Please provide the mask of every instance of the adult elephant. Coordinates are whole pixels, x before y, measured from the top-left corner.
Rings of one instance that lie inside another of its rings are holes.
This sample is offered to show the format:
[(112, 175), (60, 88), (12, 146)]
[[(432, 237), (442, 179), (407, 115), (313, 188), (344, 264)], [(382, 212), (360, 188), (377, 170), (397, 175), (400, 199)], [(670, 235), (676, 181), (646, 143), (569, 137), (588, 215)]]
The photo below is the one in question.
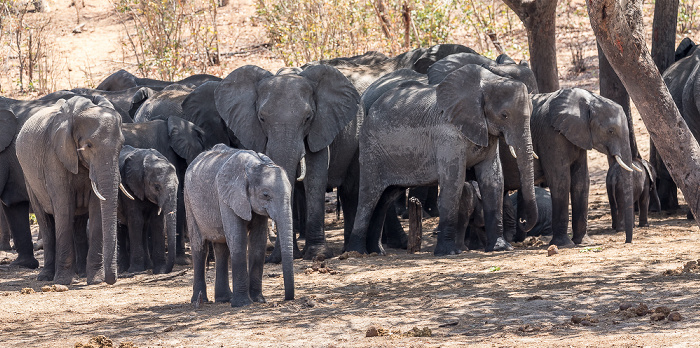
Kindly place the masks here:
[(327, 186), (331, 177), (344, 176), (355, 150), (340, 151), (332, 144), (357, 115), (359, 96), (352, 84), (335, 68), (325, 65), (316, 65), (298, 73), (293, 72), (275, 75), (256, 66), (245, 66), (235, 70), (219, 83), (214, 93), (216, 109), (244, 148), (264, 153), (285, 170), (291, 182), (304, 181), (306, 222), (304, 258), (311, 259), (319, 255), (332, 256), (332, 251), (327, 247), (324, 231), (324, 198)]
[(157, 93), (157, 91), (147, 87), (138, 86), (122, 90), (108, 91), (97, 89), (77, 88), (66, 91), (80, 96), (90, 97), (101, 96), (110, 101), (114, 108), (122, 117), (122, 123), (132, 123), (138, 109), (147, 99)]
[(194, 88), (208, 81), (219, 81), (222, 79), (213, 75), (203, 74), (197, 74), (175, 82), (151, 79), (149, 78), (139, 78), (125, 70), (121, 69), (120, 70), (110, 75), (98, 85), (96, 89), (108, 91), (114, 91), (127, 89), (135, 87), (149, 87), (155, 89), (162, 89), (172, 84), (178, 84)]
[(44, 241), (45, 260), (44, 268), (38, 276), (39, 280), (51, 280), (60, 284), (70, 284), (75, 276), (74, 261), (74, 222), (76, 216), (89, 214), (89, 246), (86, 271), (88, 285), (105, 281), (109, 284), (114, 284), (117, 278), (116, 255), (117, 248), (116, 237), (118, 189), (120, 185), (118, 158), (124, 140), (121, 130), (121, 118), (106, 99), (102, 99), (97, 106), (84, 97), (72, 97), (68, 101), (60, 100), (53, 106), (45, 108), (26, 121), (17, 137), (17, 157), (25, 174), (28, 192)]
[(179, 116), (183, 114), (182, 107), (182, 102), (194, 89), (183, 85), (173, 84), (158, 92), (152, 94), (148, 99), (143, 102), (135, 113), (134, 118), (134, 122), (138, 123), (156, 119), (164, 119), (172, 115)]
[[(478, 65), (467, 65), (451, 73), (437, 86), (413, 81), (385, 92), (370, 108), (360, 132), (359, 158), (360, 175), (359, 205), (347, 250), (364, 253), (373, 252), (384, 253), (378, 235), (367, 235), (369, 225), (383, 220), (387, 205), (392, 202), (398, 188), (436, 184), (440, 186), (439, 201), (440, 219), (435, 256), (461, 253), (454, 238), (459, 225), (464, 225), (459, 216), (459, 201), (464, 185), (467, 168), (474, 167), (483, 200), (487, 244), (486, 251), (511, 249), (510, 245), (502, 238), (502, 220), (503, 176), (498, 155), (498, 137), (504, 136), (508, 144), (515, 147), (522, 169), (521, 180), (524, 188), (533, 186), (532, 161), (532, 147), (529, 131), (531, 106), (526, 87), (523, 83), (496, 75)], [(537, 213), (533, 190), (524, 190), (526, 204), (529, 208), (523, 229), (528, 230), (536, 223)], [(375, 206), (380, 210), (373, 214)]]
[(0, 220), (6, 221), (1, 226), (6, 233), (12, 236), (18, 256), (11, 264), (29, 268), (39, 268), (39, 263), (34, 256), (29, 221), (28, 217), (30, 204), (25, 182), (24, 173), (16, 156), (16, 136), (25, 123), (33, 114), (46, 107), (53, 106), (60, 96), (53, 96), (35, 100), (17, 100), (0, 97), (0, 199), (2, 203), (3, 216)]
[[(128, 230), (128, 253), (126, 248), (122, 249), (128, 258), (120, 256), (121, 260), (128, 261), (128, 272), (139, 272), (153, 266), (153, 274), (168, 273), (172, 270), (175, 261), (176, 247), (177, 195), (180, 185), (174, 167), (164, 156), (154, 149), (138, 149), (125, 144), (120, 153), (119, 162), (120, 174), (126, 190), (131, 193), (132, 197), (128, 197), (124, 194), (120, 194), (118, 216), (120, 223), (126, 225)], [(120, 244), (126, 246), (126, 241), (119, 240)], [(167, 260), (166, 257), (166, 240), (167, 242)]]
[[(632, 161), (626, 115), (618, 104), (608, 99), (579, 88), (569, 88), (550, 93), (532, 95), (532, 114), (530, 127), (534, 149), (539, 159), (535, 160), (535, 168), (534, 181), (536, 185), (543, 184), (550, 188), (552, 203), (552, 244), (560, 246), (570, 246), (581, 243), (587, 231), (588, 203), (589, 187), (590, 183), (587, 160), (587, 151), (594, 149), (615, 159), (626, 170), (623, 179), (626, 184), (626, 190), (631, 190), (632, 170)], [(513, 190), (522, 188), (522, 183), (518, 181), (520, 164), (507, 149), (502, 147), (500, 156), (503, 167), (506, 190)], [(626, 242), (632, 242), (634, 216), (631, 191), (627, 191), (624, 196), (624, 207)], [(568, 237), (567, 232), (569, 219), (569, 203), (571, 203), (571, 213), (573, 240)]]
[[(662, 76), (677, 107), (694, 137), (700, 140), (700, 50), (694, 49), (698, 46), (692, 44), (689, 39), (684, 45), (687, 49), (682, 49), (680, 44), (677, 50), (689, 55), (677, 61), (665, 70)], [(658, 176), (656, 185), (661, 204), (661, 209), (668, 210), (674, 210), (678, 208), (677, 187), (658, 153), (656, 158), (649, 161), (654, 164)]]
[(192, 162), (197, 155), (205, 150), (204, 141), (204, 131), (192, 123), (176, 116), (171, 116), (164, 120), (158, 119), (140, 123), (122, 124), (122, 130), (125, 140), (124, 144), (137, 148), (154, 149), (164, 156), (175, 168), (179, 183), (177, 193), (177, 264), (187, 264), (188, 260), (185, 255), (185, 226), (186, 226), (184, 209), (183, 192), (184, 175), (188, 165)]

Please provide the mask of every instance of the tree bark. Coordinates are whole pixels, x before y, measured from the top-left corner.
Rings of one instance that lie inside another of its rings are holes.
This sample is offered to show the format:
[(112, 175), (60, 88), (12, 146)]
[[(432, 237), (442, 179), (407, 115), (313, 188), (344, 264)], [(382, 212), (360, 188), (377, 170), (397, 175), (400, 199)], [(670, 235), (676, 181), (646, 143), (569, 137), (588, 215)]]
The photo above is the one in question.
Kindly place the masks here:
[[(663, 73), (675, 60), (675, 38), (679, 0), (668, 0), (664, 1), (657, 1), (655, 4), (653, 23), (651, 55), (660, 73)], [(657, 186), (659, 193), (661, 205), (658, 209), (676, 209), (678, 206), (676, 184), (668, 177), (668, 172), (656, 149), (654, 142), (650, 140), (650, 163), (659, 175)]]
[(408, 243), (407, 247), (408, 253), (412, 254), (418, 252), (420, 252), (421, 248), (422, 234), (422, 205), (418, 199), (413, 196), (409, 201), (408, 207), (409, 213), (409, 224)]
[(681, 116), (649, 52), (645, 41), (642, 18), (642, 0), (626, 0), (624, 6), (617, 0), (588, 0), (587, 5), (592, 28), (605, 55), (626, 88), (637, 108), (655, 144), (671, 175), (683, 193), (692, 212), (697, 216), (700, 206), (700, 147)]
[(547, 93), (559, 90), (559, 80), (557, 67), (556, 46), (555, 29), (556, 31), (556, 10), (557, 0), (503, 0), (518, 16), (525, 26), (527, 33), (531, 67), (535, 75), (540, 93)]

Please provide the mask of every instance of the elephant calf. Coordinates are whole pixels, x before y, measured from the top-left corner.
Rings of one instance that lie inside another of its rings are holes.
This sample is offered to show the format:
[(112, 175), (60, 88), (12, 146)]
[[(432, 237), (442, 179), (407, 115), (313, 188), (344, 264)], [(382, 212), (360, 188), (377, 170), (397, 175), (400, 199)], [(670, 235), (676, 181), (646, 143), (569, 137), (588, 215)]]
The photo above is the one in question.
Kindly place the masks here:
[[(138, 272), (150, 267), (152, 261), (154, 274), (169, 273), (174, 265), (176, 250), (177, 195), (179, 183), (174, 167), (164, 156), (154, 149), (139, 149), (126, 145), (120, 151), (119, 166), (123, 184), (133, 197), (127, 197), (125, 193), (120, 195), (119, 202), (118, 216), (120, 223), (127, 226), (129, 247), (120, 249), (120, 266), (125, 266), (128, 253), (128, 272)], [(127, 236), (120, 236), (119, 244), (125, 247)], [(168, 252), (166, 261), (166, 234)], [(152, 243), (152, 249), (148, 247)]]
[[(268, 216), (276, 223), (281, 249), (285, 290), (285, 300), (292, 300), (294, 296), (292, 234), (291, 185), (284, 170), (275, 164), (265, 155), (247, 150), (237, 150), (220, 144), (198, 156), (190, 165), (185, 176), (184, 197), (194, 270), (192, 303), (201, 298), (207, 302), (205, 277), (206, 241), (213, 242), (216, 262), (215, 298), (217, 302), (230, 302), (233, 307), (244, 306), (256, 302), (265, 302), (262, 292), (262, 276), (268, 232)], [(230, 289), (228, 281), (228, 264), (229, 252), (232, 265), (233, 294)]]
[[(644, 227), (648, 226), (648, 209), (652, 198), (657, 206), (660, 206), (660, 200), (656, 186), (656, 172), (645, 159), (642, 159), (632, 161), (636, 166), (645, 169), (641, 172), (637, 171), (633, 172), (632, 182), (633, 202), (637, 205), (639, 213), (639, 226)], [(623, 211), (622, 206), (623, 202), (619, 199), (624, 195), (623, 187), (622, 170), (618, 163), (614, 162), (609, 169), (606, 178), (606, 187), (611, 210), (612, 222), (612, 228), (617, 231), (621, 231), (625, 230), (625, 224), (623, 216), (621, 214)]]

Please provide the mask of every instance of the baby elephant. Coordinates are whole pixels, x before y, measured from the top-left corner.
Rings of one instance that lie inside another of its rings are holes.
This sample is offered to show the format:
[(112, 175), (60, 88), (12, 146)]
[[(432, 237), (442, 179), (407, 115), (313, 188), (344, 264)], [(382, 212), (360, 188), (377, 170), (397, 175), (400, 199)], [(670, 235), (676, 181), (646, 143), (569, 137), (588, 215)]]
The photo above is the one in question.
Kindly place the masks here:
[[(142, 271), (153, 266), (153, 273), (170, 273), (174, 265), (176, 245), (176, 224), (177, 192), (179, 183), (174, 166), (160, 153), (153, 149), (140, 149), (125, 145), (120, 152), (119, 165), (122, 182), (127, 191), (119, 195), (118, 219), (120, 223), (128, 228), (128, 253), (126, 245), (126, 236), (119, 235), (120, 253), (119, 261), (122, 270), (127, 267), (129, 272), (135, 272)], [(166, 261), (166, 234), (168, 255)], [(129, 196), (125, 195), (130, 192)]]
[[(648, 226), (648, 209), (651, 198), (659, 206), (659, 197), (656, 188), (656, 173), (646, 160), (641, 159), (633, 161), (636, 166), (645, 169), (641, 172), (633, 171), (633, 199), (639, 211), (639, 226), (644, 227)], [(606, 178), (606, 187), (610, 203), (612, 220), (612, 227), (617, 231), (623, 231), (625, 227), (624, 224), (624, 211), (621, 205), (623, 192), (622, 187), (622, 172), (618, 162), (613, 162), (608, 171)]]
[[(185, 175), (184, 198), (194, 271), (192, 303), (201, 299), (208, 302), (205, 279), (205, 264), (207, 253), (207, 241), (213, 242), (216, 262), (215, 298), (217, 302), (231, 301), (232, 307), (244, 306), (255, 302), (265, 302), (262, 292), (262, 280), (268, 230), (268, 216), (275, 222), (280, 240), (285, 291), (285, 300), (292, 300), (294, 295), (292, 236), (291, 186), (284, 170), (275, 164), (265, 155), (247, 150), (238, 150), (219, 144), (201, 154), (190, 164)], [(233, 283), (233, 294), (228, 281), (228, 259), (230, 255)]]

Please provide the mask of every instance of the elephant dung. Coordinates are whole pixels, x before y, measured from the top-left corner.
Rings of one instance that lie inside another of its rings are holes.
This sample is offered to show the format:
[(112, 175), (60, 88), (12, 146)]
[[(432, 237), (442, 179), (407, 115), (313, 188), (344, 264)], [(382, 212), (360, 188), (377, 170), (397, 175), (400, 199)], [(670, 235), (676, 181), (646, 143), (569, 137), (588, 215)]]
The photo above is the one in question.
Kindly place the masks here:
[(58, 284), (55, 284), (50, 286), (48, 285), (44, 286), (41, 288), (42, 292), (64, 292), (69, 290), (69, 288), (67, 286)]
[(682, 319), (682, 317), (679, 312), (675, 311), (669, 313), (668, 318), (669, 321), (681, 321)]
[(386, 328), (372, 326), (371, 327), (367, 329), (365, 338), (366, 337), (370, 337), (387, 336), (390, 334), (389, 330), (385, 329)]
[(548, 247), (547, 251), (548, 255), (547, 255), (548, 257), (559, 253), (558, 247), (556, 245), (552, 245)]
[(653, 321), (659, 321), (665, 319), (666, 315), (665, 317), (664, 313), (656, 312), (657, 313), (653, 313), (650, 317), (650, 320)]
[(36, 291), (34, 289), (30, 288), (25, 288), (21, 289), (20, 293), (23, 294), (34, 294)]

